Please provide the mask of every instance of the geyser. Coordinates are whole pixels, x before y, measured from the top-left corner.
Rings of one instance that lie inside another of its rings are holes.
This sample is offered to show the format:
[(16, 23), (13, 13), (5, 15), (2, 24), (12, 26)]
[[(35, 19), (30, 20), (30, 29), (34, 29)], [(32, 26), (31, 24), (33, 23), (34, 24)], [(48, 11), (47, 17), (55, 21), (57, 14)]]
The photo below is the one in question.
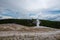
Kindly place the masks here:
[(36, 20), (36, 27), (39, 27), (40, 25), (39, 26), (40, 22), (38, 18)]

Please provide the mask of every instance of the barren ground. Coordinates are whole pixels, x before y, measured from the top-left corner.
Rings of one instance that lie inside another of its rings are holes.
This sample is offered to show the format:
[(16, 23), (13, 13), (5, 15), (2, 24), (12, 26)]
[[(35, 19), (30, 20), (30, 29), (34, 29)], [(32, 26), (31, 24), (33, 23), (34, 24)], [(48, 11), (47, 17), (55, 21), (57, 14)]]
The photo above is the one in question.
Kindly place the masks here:
[(41, 28), (32, 27), (28, 27), (16, 24), (0, 24), (0, 40), (7, 40), (11, 39), (12, 40), (60, 40), (60, 29), (56, 29), (47, 27), (42, 27), (41, 25)]

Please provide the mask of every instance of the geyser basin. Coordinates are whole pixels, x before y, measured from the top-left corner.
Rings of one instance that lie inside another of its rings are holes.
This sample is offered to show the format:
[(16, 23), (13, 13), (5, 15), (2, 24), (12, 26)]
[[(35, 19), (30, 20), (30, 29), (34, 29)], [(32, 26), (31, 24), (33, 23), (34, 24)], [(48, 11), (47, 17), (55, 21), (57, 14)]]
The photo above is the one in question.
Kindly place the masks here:
[[(0, 29), (0, 40), (60, 40), (60, 29), (58, 30), (59, 29), (49, 28), (40, 28), (28, 27), (16, 24), (2, 24), (4, 25), (0, 25), (1, 26)], [(2, 26), (3, 26), (3, 27), (2, 28)], [(4, 30), (1, 30), (2, 29)], [(8, 30), (7, 31), (7, 29), (8, 29)]]

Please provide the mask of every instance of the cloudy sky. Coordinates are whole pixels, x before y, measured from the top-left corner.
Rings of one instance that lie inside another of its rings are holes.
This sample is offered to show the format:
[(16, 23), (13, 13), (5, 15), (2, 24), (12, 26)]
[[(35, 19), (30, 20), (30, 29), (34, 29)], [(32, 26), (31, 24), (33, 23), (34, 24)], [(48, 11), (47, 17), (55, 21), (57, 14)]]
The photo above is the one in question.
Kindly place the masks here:
[(0, 19), (5, 18), (12, 18), (25, 19), (32, 19), (32, 18), (36, 19), (36, 18), (48, 20), (60, 21), (60, 0), (0, 0)]

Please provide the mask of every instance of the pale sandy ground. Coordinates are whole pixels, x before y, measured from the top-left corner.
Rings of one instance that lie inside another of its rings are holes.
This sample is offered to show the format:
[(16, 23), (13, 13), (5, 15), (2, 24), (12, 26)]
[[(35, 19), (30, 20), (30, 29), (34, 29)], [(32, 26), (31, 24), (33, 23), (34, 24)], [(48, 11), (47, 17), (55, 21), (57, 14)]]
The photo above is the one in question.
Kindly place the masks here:
[(56, 29), (47, 27), (40, 26), (39, 28), (33, 27), (28, 27), (16, 24), (0, 24), (0, 40), (11, 40), (9, 39), (14, 40), (60, 40), (60, 29)]

